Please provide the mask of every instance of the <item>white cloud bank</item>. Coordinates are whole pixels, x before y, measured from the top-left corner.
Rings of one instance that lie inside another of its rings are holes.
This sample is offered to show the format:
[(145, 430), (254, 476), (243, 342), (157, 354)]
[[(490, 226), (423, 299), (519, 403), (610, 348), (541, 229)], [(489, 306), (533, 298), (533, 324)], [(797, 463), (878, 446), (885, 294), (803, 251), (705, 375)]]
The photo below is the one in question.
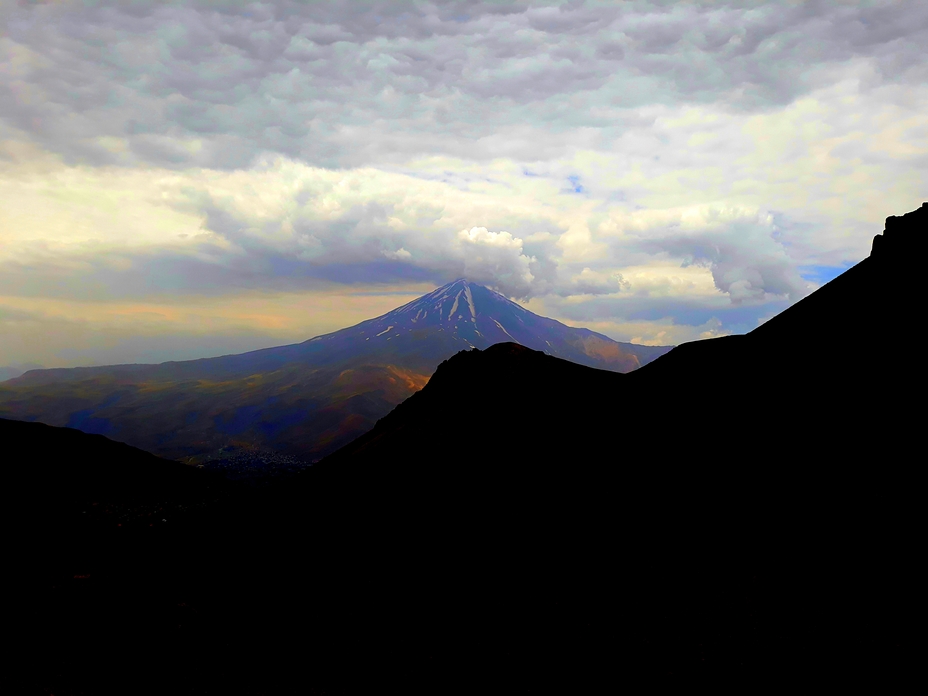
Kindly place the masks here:
[[(316, 324), (292, 317), (272, 330), (259, 316), (282, 316), (271, 297), (305, 298), (308, 316), (331, 297), (372, 297), (369, 314), (378, 313), (394, 293), (412, 293), (463, 275), (494, 287), (542, 312), (628, 340), (673, 342), (751, 328), (865, 254), (884, 217), (916, 208), (928, 191), (928, 7), (911, 3), (572, 3), (551, 5), (446, 3), (106, 3), (60, 2), (2, 5), (0, 47), (0, 323), (0, 365), (30, 361), (46, 325), (45, 363), (113, 360), (128, 339), (115, 337), (107, 351), (66, 357), (74, 321), (116, 337), (106, 307), (182, 307), (192, 303), (220, 317), (230, 350), (332, 328), (332, 312)], [(192, 314), (167, 311), (150, 336), (199, 336)], [(354, 304), (344, 324), (365, 317)], [(71, 324), (41, 324), (60, 320), (65, 301)], [(252, 307), (234, 320), (227, 307)]]

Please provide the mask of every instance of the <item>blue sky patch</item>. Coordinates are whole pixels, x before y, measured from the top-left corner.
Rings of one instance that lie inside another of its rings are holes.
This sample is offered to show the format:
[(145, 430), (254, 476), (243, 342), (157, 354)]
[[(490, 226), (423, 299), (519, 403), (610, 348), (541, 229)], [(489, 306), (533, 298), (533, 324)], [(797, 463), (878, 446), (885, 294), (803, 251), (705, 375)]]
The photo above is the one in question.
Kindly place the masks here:
[(816, 283), (822, 285), (832, 280), (850, 268), (853, 264), (849, 262), (836, 266), (822, 265), (800, 266), (799, 270), (802, 278)]

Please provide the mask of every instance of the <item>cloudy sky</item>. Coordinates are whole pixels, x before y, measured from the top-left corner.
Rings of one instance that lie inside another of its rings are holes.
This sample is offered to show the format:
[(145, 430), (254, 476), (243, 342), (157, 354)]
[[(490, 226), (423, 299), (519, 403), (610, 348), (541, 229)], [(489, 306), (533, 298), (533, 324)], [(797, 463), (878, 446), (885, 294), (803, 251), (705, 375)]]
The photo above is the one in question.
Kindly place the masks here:
[(626, 341), (659, 344), (748, 331), (866, 256), (885, 217), (918, 208), (928, 190), (928, 2), (487, 2), (125, 2), (0, 0), (0, 365), (75, 365), (193, 358), (298, 341), (370, 318), (460, 276), (489, 285), (540, 313)]

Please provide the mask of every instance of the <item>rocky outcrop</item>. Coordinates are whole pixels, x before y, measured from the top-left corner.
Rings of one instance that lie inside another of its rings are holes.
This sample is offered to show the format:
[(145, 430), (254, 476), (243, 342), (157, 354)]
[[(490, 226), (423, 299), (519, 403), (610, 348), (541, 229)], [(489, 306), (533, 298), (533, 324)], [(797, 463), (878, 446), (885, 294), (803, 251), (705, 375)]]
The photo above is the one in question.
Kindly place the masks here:
[(928, 202), (924, 202), (920, 208), (900, 216), (891, 216), (886, 219), (884, 232), (875, 236), (872, 243), (871, 257), (883, 257), (888, 254), (895, 256), (923, 251), (925, 247), (928, 234)]

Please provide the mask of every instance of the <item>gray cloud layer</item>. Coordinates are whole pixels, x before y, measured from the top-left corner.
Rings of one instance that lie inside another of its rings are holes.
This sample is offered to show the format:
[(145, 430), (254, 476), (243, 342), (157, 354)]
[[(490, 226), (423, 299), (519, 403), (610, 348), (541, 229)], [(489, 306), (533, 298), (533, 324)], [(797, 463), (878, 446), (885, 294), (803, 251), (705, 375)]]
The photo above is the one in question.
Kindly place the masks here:
[[(26, 144), (78, 177), (102, 172), (96, 190), (117, 190), (120, 173), (151, 173), (132, 190), (153, 190), (139, 216), (169, 210), (192, 225), (131, 245), (134, 230), (95, 230), (62, 244), (27, 225), (0, 231), (0, 295), (98, 301), (192, 294), (218, 296), (249, 291), (306, 291), (338, 284), (441, 283), (464, 275), (518, 298), (543, 298), (552, 313), (579, 322), (672, 322), (702, 329), (717, 321), (723, 330), (745, 330), (809, 292), (834, 267), (861, 258), (881, 216), (908, 210), (883, 208), (928, 185), (928, 4), (914, 2), (569, 2), (565, 3), (393, 2), (7, 2), (0, 9), (0, 166), (26, 181), (30, 155), (15, 155)], [(71, 201), (94, 195), (49, 175), (22, 188), (49, 186), (48, 200)]]
[[(858, 6), (831, 2), (723, 4), (688, 3), (562, 4), (558, 6), (464, 3), (172, 3), (168, 4), (104, 3), (91, 7), (76, 2), (8, 6), (4, 47), (19, 67), (2, 84), (0, 118), (75, 161), (234, 168), (248, 165), (259, 152), (275, 152), (323, 166), (356, 166), (420, 153), (534, 159), (564, 152), (584, 127), (598, 131), (598, 140), (614, 138), (623, 131), (622, 119), (598, 114), (597, 107), (623, 108), (675, 102), (724, 102), (729, 108), (755, 110), (782, 105), (829, 80), (829, 66), (857, 58), (871, 58), (877, 84), (928, 82), (928, 4), (887, 3)], [(526, 132), (526, 126), (548, 133), (542, 144)], [(16, 60), (17, 52), (42, 56), (38, 61)]]

